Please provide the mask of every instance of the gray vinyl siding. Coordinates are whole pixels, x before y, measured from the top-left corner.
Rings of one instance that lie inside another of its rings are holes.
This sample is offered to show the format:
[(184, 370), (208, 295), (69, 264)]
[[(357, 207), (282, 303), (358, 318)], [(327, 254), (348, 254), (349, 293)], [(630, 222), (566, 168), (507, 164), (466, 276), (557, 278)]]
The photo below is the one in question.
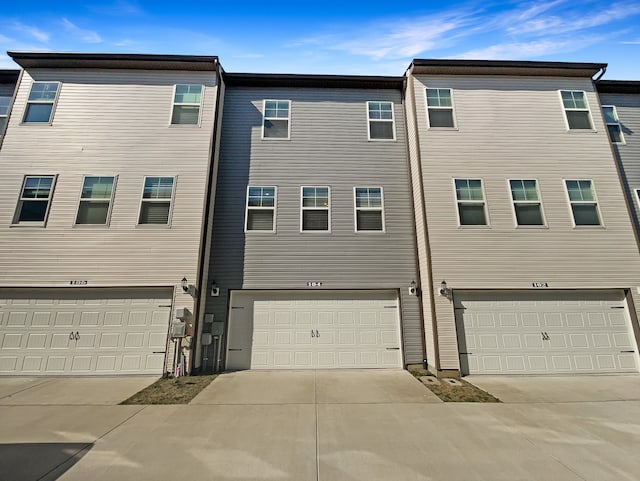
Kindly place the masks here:
[(640, 236), (640, 205), (635, 190), (640, 188), (640, 94), (630, 94), (600, 93), (601, 105), (614, 105), (617, 111), (624, 137), (625, 143), (612, 143), (612, 147), (620, 165), (626, 190), (633, 213), (636, 227)]
[[(524, 289), (532, 287), (532, 282), (548, 282), (551, 289), (604, 288), (623, 288), (637, 285), (640, 259), (597, 99), (591, 80), (575, 78), (484, 76), (416, 76), (414, 93), (416, 102), (424, 188), (424, 197), (435, 282), (446, 279), (449, 287), (455, 289)], [(453, 178), (479, 178), (484, 181), (490, 227), (458, 227)], [(507, 179), (537, 179), (547, 223), (545, 228), (517, 228)], [(593, 179), (604, 227), (573, 227), (571, 212), (564, 186), (563, 179)], [(447, 298), (435, 296), (435, 306), (437, 314), (442, 369), (458, 369), (459, 365), (453, 309)], [(457, 130), (428, 129), (425, 93), (425, 86), (452, 89)], [(594, 123), (595, 131), (568, 131), (559, 94), (561, 89), (586, 91)]]
[[(221, 289), (221, 297), (208, 299), (207, 310), (218, 320), (225, 320), (229, 289), (308, 289), (307, 282), (322, 282), (320, 289), (407, 289), (412, 280), (417, 280), (411, 201), (406, 155), (404, 116), (400, 91), (353, 89), (299, 89), (227, 87), (225, 101), (214, 222), (210, 276)], [(277, 186), (276, 233), (244, 232), (246, 192), (248, 186)], [(354, 233), (354, 186), (382, 186), (384, 195), (386, 233)], [(300, 186), (329, 186), (331, 190), (331, 233), (300, 232)], [(261, 140), (263, 99), (291, 99), (291, 140)], [(420, 362), (422, 358), (422, 336), (417, 298), (401, 295), (405, 362)], [(368, 141), (366, 101), (394, 101), (396, 141)]]
[[(0, 155), (0, 286), (68, 286), (71, 280), (87, 280), (87, 287), (106, 286), (179, 286), (182, 276), (195, 284), (201, 233), (204, 197), (211, 146), (216, 88), (215, 72), (54, 69), (41, 69), (24, 73)], [(54, 174), (58, 176), (46, 227), (11, 226), (24, 175)], [(110, 226), (74, 226), (83, 179), (83, 175), (117, 175)], [(170, 226), (137, 226), (144, 176), (177, 176)], [(60, 92), (51, 125), (21, 124), (26, 102), (33, 79), (40, 81), (61, 81)], [(201, 126), (169, 126), (175, 83), (205, 84)], [(193, 299), (178, 288), (174, 305), (193, 309)]]
[[(15, 83), (0, 83), (0, 96), (8, 96), (13, 97), (15, 91), (16, 85)], [(4, 128), (0, 125), (0, 146), (2, 145), (2, 141), (4, 132)], [(8, 114), (6, 118), (9, 118), (11, 113), (11, 106), (10, 104)]]

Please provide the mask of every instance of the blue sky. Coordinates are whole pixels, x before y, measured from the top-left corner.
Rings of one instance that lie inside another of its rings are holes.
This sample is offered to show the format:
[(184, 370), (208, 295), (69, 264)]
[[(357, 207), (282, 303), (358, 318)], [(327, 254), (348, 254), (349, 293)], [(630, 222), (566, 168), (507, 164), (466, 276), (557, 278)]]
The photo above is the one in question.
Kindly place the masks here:
[(487, 1), (374, 1), (274, 2), (245, 0), (236, 3), (228, 1), (186, 2), (115, 0), (104, 2), (98, 0), (45, 2), (25, 0), (7, 0), (0, 10), (0, 68), (14, 68), (15, 64), (4, 54), (7, 50), (95, 52), (117, 52), (218, 55), (225, 70), (232, 72), (263, 72), (386, 75), (402, 75), (412, 58), (457, 58), (605, 62), (610, 65), (605, 78), (640, 80), (640, 1), (558, 0), (491, 2)]

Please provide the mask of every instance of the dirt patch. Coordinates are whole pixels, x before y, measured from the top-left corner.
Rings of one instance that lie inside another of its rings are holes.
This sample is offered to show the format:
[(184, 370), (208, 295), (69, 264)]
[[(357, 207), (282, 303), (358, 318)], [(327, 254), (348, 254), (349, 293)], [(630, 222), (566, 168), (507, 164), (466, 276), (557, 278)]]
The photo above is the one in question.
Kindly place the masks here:
[(204, 375), (202, 376), (188, 376), (176, 378), (166, 378), (160, 379), (153, 384), (135, 394), (120, 404), (126, 405), (155, 404), (187, 404), (217, 377), (216, 375)]
[[(475, 402), (492, 403), (501, 402), (499, 399), (477, 387), (463, 380), (458, 380), (462, 385), (454, 385), (440, 379), (440, 382), (434, 383), (423, 383), (429, 389), (444, 402)], [(428, 371), (421, 369), (409, 371), (418, 378), (424, 376), (430, 376), (434, 378)]]

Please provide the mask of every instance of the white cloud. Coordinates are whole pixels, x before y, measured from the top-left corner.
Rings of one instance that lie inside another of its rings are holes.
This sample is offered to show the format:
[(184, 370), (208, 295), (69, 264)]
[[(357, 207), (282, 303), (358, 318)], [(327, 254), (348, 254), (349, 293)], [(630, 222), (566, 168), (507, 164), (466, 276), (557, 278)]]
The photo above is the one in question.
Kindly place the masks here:
[(625, 41), (620, 42), (623, 44), (638, 45), (640, 45), (640, 39), (637, 40)]
[(579, 38), (568, 40), (561, 40), (545, 39), (526, 42), (515, 42), (511, 43), (495, 44), (485, 48), (474, 49), (455, 56), (454, 58), (494, 60), (499, 59), (504, 60), (534, 58), (557, 53), (575, 51), (598, 42), (602, 40), (602, 37), (593, 37), (589, 38)]
[(36, 27), (24, 24), (16, 21), (11, 24), (10, 28), (16, 31), (24, 34), (38, 41), (45, 43), (49, 41), (50, 34)]
[(64, 28), (69, 32), (77, 37), (82, 41), (88, 43), (100, 43), (103, 41), (101, 37), (97, 32), (81, 28), (76, 25), (67, 19), (62, 17), (61, 22)]

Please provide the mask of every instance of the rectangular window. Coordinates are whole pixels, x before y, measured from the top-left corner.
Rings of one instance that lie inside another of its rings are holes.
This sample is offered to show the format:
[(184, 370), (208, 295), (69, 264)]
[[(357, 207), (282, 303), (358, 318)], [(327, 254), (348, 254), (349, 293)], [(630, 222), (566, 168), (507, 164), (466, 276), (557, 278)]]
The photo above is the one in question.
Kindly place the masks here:
[(245, 221), (245, 231), (260, 231), (275, 232), (275, 227), (276, 189), (276, 187), (272, 186), (264, 187), (260, 186), (249, 186), (247, 190), (246, 212)]
[(620, 122), (617, 113), (616, 106), (602, 106), (603, 112), (604, 117), (610, 138), (612, 143), (625, 143)]
[(302, 186), (301, 191), (301, 231), (330, 231), (330, 191), (329, 187)]
[(561, 91), (561, 96), (566, 116), (569, 129), (592, 129), (592, 125), (589, 108), (587, 102), (585, 93), (582, 91)]
[(264, 100), (263, 128), (263, 138), (276, 139), (288, 139), (290, 135), (290, 100)]
[(114, 191), (114, 182), (115, 178), (112, 176), (85, 176), (76, 220), (76, 224), (81, 224), (104, 225), (108, 224), (111, 207)]
[(171, 124), (196, 125), (199, 123), (202, 92), (202, 85), (181, 85), (175, 85), (174, 97)]
[(453, 111), (452, 94), (451, 89), (427, 88), (426, 90), (428, 113), (429, 127), (434, 128), (455, 128)]
[(509, 180), (517, 226), (541, 226), (545, 224), (543, 216), (541, 203), (536, 180)]
[(55, 176), (25, 176), (22, 189), (15, 216), (14, 223), (21, 224), (21, 223), (42, 225), (46, 222), (51, 201), (55, 180)]
[(484, 193), (481, 179), (455, 179), (455, 185), (458, 213), (459, 225), (478, 225), (480, 226), (487, 225), (486, 204), (484, 198)]
[(0, 139), (4, 132), (8, 118), (9, 108), (11, 100), (11, 96), (0, 96)]
[(52, 121), (53, 112), (59, 89), (59, 82), (34, 82), (29, 95), (23, 121), (25, 123), (48, 123)]
[(367, 231), (384, 231), (383, 196), (381, 187), (355, 187), (354, 191), (355, 195), (355, 205), (356, 227), (356, 232)]
[(601, 225), (596, 196), (592, 180), (565, 180), (566, 187), (575, 225), (578, 226), (596, 226)]
[(369, 140), (395, 140), (395, 132), (393, 108), (393, 102), (367, 102), (369, 131)]
[(165, 225), (169, 224), (170, 215), (174, 189), (174, 177), (145, 177), (139, 219), (139, 224), (158, 224)]

